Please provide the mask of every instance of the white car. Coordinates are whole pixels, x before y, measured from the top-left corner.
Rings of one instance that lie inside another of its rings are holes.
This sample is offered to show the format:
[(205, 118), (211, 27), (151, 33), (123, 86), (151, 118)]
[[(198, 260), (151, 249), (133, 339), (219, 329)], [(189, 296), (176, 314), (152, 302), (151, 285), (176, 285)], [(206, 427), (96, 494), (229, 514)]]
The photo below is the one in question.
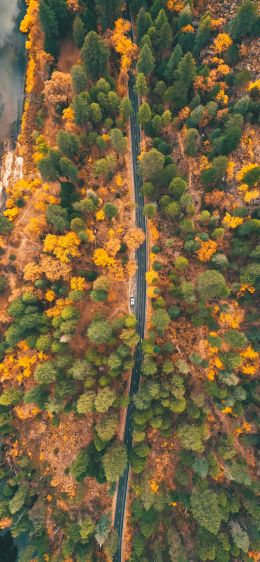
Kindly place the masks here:
[(132, 296), (130, 298), (130, 306), (133, 307), (135, 306), (135, 298), (136, 297)]

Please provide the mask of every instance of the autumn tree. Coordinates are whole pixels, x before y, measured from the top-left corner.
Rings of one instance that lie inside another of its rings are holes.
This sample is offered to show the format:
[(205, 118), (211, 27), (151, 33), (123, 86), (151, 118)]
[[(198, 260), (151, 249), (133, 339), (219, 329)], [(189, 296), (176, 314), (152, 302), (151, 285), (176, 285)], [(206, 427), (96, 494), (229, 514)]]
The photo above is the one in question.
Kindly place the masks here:
[(84, 66), (86, 71), (87, 77), (91, 80), (97, 80), (101, 77), (106, 73), (108, 63), (109, 55), (109, 50), (104, 41), (96, 32), (90, 31), (85, 38), (84, 43), (82, 49), (82, 58)]
[(133, 227), (129, 229), (128, 230), (124, 237), (124, 240), (130, 250), (137, 250), (145, 240), (145, 235), (144, 231), (140, 228)]
[(111, 522), (109, 517), (106, 513), (101, 516), (101, 517), (97, 523), (95, 537), (98, 544), (100, 548), (102, 547), (108, 536), (111, 528)]
[(58, 71), (54, 71), (52, 74), (51, 79), (45, 82), (44, 90), (44, 94), (46, 102), (52, 105), (56, 105), (58, 103), (68, 105), (72, 98), (72, 83), (70, 74)]

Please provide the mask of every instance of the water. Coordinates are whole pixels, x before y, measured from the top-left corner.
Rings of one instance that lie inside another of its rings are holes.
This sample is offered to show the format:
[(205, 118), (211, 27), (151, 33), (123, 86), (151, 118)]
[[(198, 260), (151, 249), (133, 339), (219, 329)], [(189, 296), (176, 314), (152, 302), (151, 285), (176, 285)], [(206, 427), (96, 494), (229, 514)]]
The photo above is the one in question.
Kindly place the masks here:
[(0, 143), (3, 145), (6, 141), (13, 140), (14, 134), (14, 124), (20, 116), (18, 108), (21, 103), (23, 95), (25, 64), (24, 36), (19, 32), (19, 25), (25, 10), (25, 5), (23, 0), (0, 0)]

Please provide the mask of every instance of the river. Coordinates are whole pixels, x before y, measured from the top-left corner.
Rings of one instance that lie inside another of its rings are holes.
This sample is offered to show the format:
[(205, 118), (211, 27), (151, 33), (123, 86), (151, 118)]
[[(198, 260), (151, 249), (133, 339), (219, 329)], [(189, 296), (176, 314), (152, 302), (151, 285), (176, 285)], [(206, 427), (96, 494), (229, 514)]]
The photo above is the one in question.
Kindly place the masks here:
[(21, 116), (24, 83), (25, 61), (24, 37), (19, 30), (19, 26), (25, 9), (23, 0), (0, 0), (0, 143), (13, 138), (15, 135), (14, 124)]
[[(0, 0), (0, 209), (4, 204), (4, 193), (9, 181), (13, 167), (17, 164), (21, 169), (21, 161), (13, 162), (16, 157), (14, 153), (15, 143), (19, 130), (23, 104), (24, 80), (26, 63), (25, 48), (25, 38), (19, 31), (20, 22), (24, 15), (26, 7), (24, 0)], [(17, 177), (20, 177), (20, 171)]]
[[(25, 39), (19, 30), (20, 22), (25, 12), (25, 4), (24, 0), (0, 0), (0, 205), (5, 203), (3, 193), (8, 181), (14, 159), (16, 159), (16, 164), (21, 167), (21, 158), (15, 156), (14, 151), (22, 113), (24, 85), (24, 79), (26, 62), (25, 51)], [(17, 558), (17, 548), (13, 542), (10, 533), (1, 532), (0, 535), (0, 562), (15, 562)], [(19, 176), (23, 173), (20, 168)]]

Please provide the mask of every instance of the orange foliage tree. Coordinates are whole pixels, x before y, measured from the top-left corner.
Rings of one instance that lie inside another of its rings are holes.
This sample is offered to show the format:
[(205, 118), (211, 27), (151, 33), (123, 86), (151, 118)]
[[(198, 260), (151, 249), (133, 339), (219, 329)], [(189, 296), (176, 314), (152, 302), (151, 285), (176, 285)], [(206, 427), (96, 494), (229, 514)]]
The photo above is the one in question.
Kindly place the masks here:
[(124, 241), (129, 249), (130, 250), (137, 250), (145, 240), (145, 235), (144, 231), (140, 228), (135, 227), (131, 227), (127, 232), (124, 237)]
[(72, 80), (70, 74), (57, 71), (54, 71), (52, 74), (51, 79), (45, 82), (44, 92), (45, 100), (51, 104), (51, 105), (55, 105), (57, 103), (63, 103), (68, 105), (72, 98)]
[(48, 252), (52, 253), (63, 263), (68, 263), (72, 257), (78, 257), (80, 254), (78, 248), (80, 244), (80, 240), (75, 232), (68, 232), (67, 234), (59, 236), (58, 235), (50, 234), (47, 235), (44, 241), (44, 252)]

